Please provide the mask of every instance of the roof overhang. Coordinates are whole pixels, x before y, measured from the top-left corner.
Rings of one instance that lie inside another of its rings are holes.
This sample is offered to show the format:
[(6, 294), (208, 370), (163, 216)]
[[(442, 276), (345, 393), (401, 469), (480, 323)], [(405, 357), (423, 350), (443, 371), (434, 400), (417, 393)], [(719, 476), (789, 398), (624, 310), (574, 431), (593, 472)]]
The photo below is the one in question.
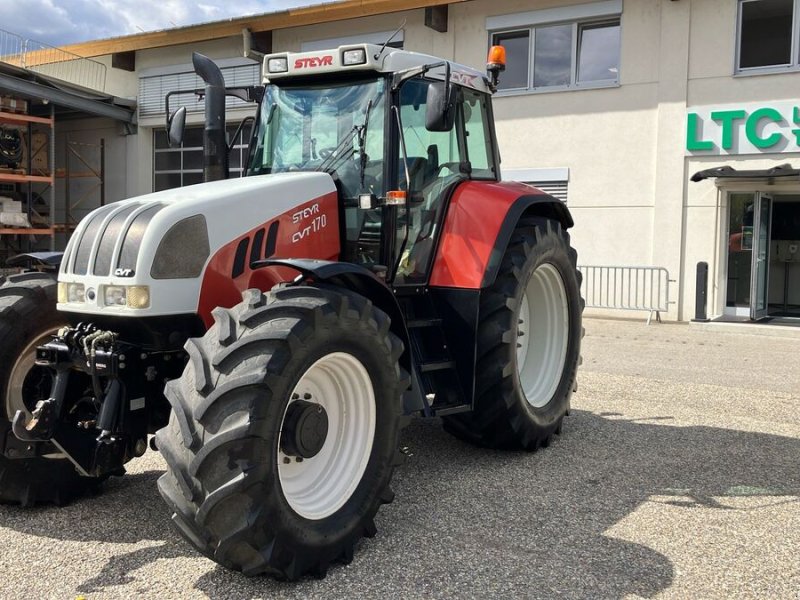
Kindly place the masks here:
[(64, 51), (84, 57), (92, 57), (132, 51), (195, 43), (241, 35), (243, 28), (255, 33), (377, 15), (458, 3), (468, 0), (345, 0), (336, 2), (329, 2), (274, 12), (151, 32), (140, 33), (108, 39), (91, 41), (63, 46)]
[(7, 94), (26, 99), (33, 105), (40, 106), (44, 103), (50, 104), (59, 109), (66, 109), (79, 113), (83, 116), (105, 117), (127, 123), (135, 123), (135, 102), (101, 94), (87, 90), (71, 87), (66, 83), (0, 62), (0, 93)]
[(800, 169), (793, 169), (790, 164), (785, 164), (767, 169), (745, 170), (738, 170), (728, 166), (722, 166), (700, 171), (691, 176), (691, 182), (699, 182), (708, 179), (759, 180), (769, 180), (791, 178), (796, 179), (800, 181)]

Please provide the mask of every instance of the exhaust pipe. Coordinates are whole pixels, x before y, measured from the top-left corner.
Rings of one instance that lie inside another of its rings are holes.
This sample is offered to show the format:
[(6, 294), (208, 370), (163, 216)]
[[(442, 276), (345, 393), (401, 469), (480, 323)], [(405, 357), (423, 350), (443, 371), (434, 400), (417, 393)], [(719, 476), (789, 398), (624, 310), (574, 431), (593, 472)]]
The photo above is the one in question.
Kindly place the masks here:
[(203, 152), (204, 156), (203, 169), (205, 182), (227, 179), (229, 175), (229, 169), (226, 136), (226, 108), (225, 104), (226, 96), (224, 79), (218, 66), (209, 58), (195, 51), (191, 57), (196, 74), (205, 81), (205, 123), (203, 141)]

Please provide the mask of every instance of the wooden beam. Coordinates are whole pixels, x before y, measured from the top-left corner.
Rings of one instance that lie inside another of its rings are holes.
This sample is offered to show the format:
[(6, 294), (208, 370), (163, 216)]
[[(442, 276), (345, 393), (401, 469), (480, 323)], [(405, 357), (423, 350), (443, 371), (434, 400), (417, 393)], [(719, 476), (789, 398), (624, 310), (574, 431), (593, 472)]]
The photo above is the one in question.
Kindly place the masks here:
[(52, 235), (54, 232), (54, 228), (0, 228), (0, 235)]
[(124, 52), (116, 52), (111, 55), (112, 60), (111, 63), (112, 68), (115, 68), (132, 72), (135, 72), (135, 51), (128, 51)]
[(0, 112), (0, 123), (7, 123), (22, 124), (33, 123), (46, 124), (52, 126), (54, 122), (52, 118), (40, 117), (18, 113)]
[(426, 8), (424, 24), (435, 31), (442, 33), (447, 32), (448, 26), (448, 5), (445, 4)]
[(92, 57), (124, 52), (188, 44), (229, 37), (240, 36), (243, 29), (249, 29), (252, 33), (365, 17), (463, 2), (467, 0), (343, 0), (338, 2), (332, 2), (271, 13), (185, 27), (137, 34), (102, 40), (98, 40), (63, 46), (64, 51), (84, 57)]
[(53, 184), (53, 176), (24, 175), (11, 173), (6, 173), (0, 172), (0, 182), (27, 183), (46, 183)]

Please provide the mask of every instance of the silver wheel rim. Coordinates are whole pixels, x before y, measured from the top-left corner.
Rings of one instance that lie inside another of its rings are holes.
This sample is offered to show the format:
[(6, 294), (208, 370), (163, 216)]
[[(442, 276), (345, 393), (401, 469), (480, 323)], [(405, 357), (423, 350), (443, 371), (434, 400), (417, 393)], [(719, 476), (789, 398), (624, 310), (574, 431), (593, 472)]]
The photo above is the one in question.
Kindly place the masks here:
[(29, 416), (30, 412), (25, 404), (23, 397), (23, 388), (26, 378), (31, 370), (35, 365), (35, 348), (49, 342), (58, 329), (54, 328), (48, 330), (37, 336), (26, 347), (18, 357), (11, 370), (5, 396), (5, 413), (8, 420), (12, 420), (17, 410), (21, 410)]
[(279, 446), (277, 454), (277, 464), (280, 483), (286, 501), (298, 515), (311, 520), (323, 519), (338, 511), (351, 497), (361, 480), (368, 464), (372, 449), (376, 426), (375, 394), (369, 374), (363, 364), (350, 353), (336, 352), (325, 356), (317, 361), (303, 374), (292, 393), (289, 404), (299, 397), (321, 405), (327, 413), (329, 424), (327, 437), (319, 452), (314, 456), (300, 461), (283, 453)]
[(552, 264), (546, 263), (539, 266), (530, 277), (522, 297), (518, 315), (517, 354), (517, 369), (521, 388), (529, 404), (535, 408), (542, 408), (550, 402), (556, 392), (565, 365), (569, 336), (568, 300), (563, 280), (557, 269)]

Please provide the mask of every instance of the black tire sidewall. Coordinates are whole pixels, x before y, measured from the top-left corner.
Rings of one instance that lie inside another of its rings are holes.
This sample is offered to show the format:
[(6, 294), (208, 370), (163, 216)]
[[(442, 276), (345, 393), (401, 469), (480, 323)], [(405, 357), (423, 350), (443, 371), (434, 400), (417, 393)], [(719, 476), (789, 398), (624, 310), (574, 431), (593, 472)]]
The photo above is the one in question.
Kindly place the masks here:
[(570, 257), (570, 249), (559, 227), (547, 228), (544, 222), (535, 245), (531, 249), (527, 256), (522, 272), (522, 276), (514, 298), (515, 304), (512, 323), (517, 323), (524, 296), (529, 282), (536, 269), (546, 264), (552, 265), (560, 275), (566, 294), (569, 332), (565, 360), (560, 379), (555, 392), (547, 404), (541, 407), (535, 407), (527, 401), (520, 382), (516, 348), (517, 338), (508, 346), (509, 358), (513, 367), (514, 389), (517, 404), (538, 428), (555, 428), (559, 420), (569, 408), (569, 402), (579, 360), (581, 340), (581, 314), (580, 289), (577, 278), (575, 265)]
[[(0, 408), (0, 437), (4, 442), (7, 436), (12, 436), (11, 423), (6, 414), (6, 397), (11, 371), (23, 350), (38, 337), (50, 330), (54, 330), (65, 324), (66, 320), (56, 309), (56, 280), (46, 275), (26, 274), (10, 277), (3, 286), (5, 297), (16, 297), (12, 314), (5, 317), (10, 321), (10, 329), (6, 334), (0, 347)], [(8, 458), (0, 454), (0, 502), (31, 504), (37, 502), (66, 502), (72, 497), (97, 484), (96, 480), (81, 477), (67, 458)]]
[[(26, 303), (36, 303), (36, 318), (19, 318), (14, 320), (12, 333), (4, 338), (0, 348), (0, 395), (1, 400), (0, 411), (0, 420), (10, 422), (6, 410), (6, 397), (12, 369), (23, 351), (33, 340), (50, 331), (54, 331), (66, 324), (66, 320), (56, 309), (55, 280), (42, 276), (41, 298), (30, 297), (32, 288), (26, 286), (20, 289), (19, 299), (15, 304)], [(11, 282), (5, 286), (10, 289), (14, 284)]]

